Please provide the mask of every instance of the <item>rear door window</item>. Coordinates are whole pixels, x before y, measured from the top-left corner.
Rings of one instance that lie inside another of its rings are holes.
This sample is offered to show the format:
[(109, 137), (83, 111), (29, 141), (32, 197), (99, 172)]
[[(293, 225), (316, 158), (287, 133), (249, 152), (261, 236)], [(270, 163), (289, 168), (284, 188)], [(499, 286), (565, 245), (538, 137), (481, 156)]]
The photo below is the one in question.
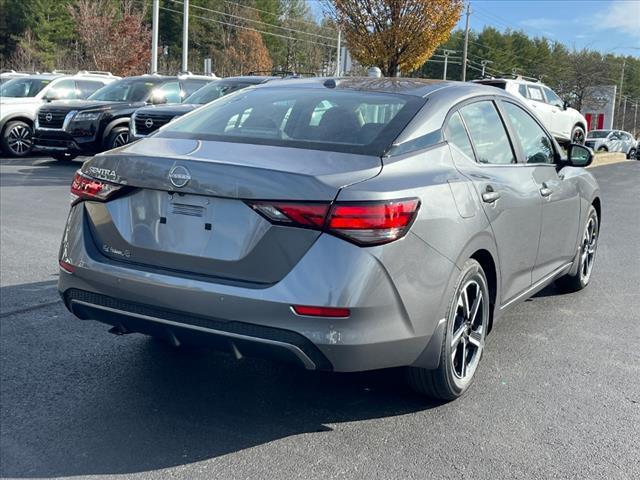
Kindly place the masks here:
[(467, 127), (477, 154), (477, 160), (479, 163), (503, 165), (516, 163), (516, 159), (511, 146), (506, 130), (493, 102), (487, 100), (474, 103), (459, 109)]
[(46, 98), (57, 99), (77, 99), (76, 85), (74, 80), (70, 79), (65, 79), (59, 81), (52, 85), (50, 89), (46, 94)]
[(541, 102), (545, 102), (544, 96), (541, 88), (537, 86), (533, 86), (529, 85), (528, 88), (528, 98), (532, 99), (533, 100)]

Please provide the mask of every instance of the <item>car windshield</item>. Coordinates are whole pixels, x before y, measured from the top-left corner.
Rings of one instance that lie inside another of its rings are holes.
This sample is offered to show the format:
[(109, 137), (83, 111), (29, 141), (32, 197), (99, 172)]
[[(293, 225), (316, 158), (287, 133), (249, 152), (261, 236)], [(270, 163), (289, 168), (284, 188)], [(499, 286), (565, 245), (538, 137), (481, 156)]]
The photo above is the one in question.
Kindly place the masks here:
[(425, 100), (419, 97), (373, 92), (329, 89), (295, 88), (255, 88), (236, 92), (168, 125), (159, 136), (281, 146), (366, 154), (382, 155), (423, 104)]
[(184, 100), (183, 103), (188, 104), (206, 104), (223, 96), (252, 85), (252, 83), (242, 82), (214, 81), (203, 87), (198, 90)]
[(116, 101), (138, 102), (145, 101), (149, 96), (151, 91), (158, 85), (158, 81), (140, 80), (132, 80), (124, 79), (112, 83), (106, 86), (101, 88), (92, 94), (88, 99), (102, 101)]
[(36, 95), (49, 84), (51, 83), (52, 79), (24, 78), (17, 78), (4, 82), (0, 86), (0, 96), (5, 97), (18, 97), (22, 98), (29, 97), (33, 97)]
[(598, 131), (592, 131), (588, 133), (587, 138), (606, 138), (611, 132), (612, 131), (607, 131), (602, 130)]

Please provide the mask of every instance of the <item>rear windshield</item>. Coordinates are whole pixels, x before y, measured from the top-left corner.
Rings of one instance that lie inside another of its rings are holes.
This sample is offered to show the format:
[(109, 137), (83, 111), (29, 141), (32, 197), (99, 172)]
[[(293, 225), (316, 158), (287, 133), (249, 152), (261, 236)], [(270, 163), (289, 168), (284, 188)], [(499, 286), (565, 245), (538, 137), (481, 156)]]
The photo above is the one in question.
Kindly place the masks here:
[(184, 100), (184, 104), (205, 104), (238, 90), (239, 90), (255, 84), (244, 82), (214, 81), (198, 90)]
[(257, 88), (240, 91), (217, 100), (197, 111), (170, 124), (159, 135), (164, 137), (197, 139), (326, 150), (353, 153), (382, 155), (423, 104), (425, 99), (411, 96), (372, 92), (303, 88)]
[(109, 101), (118, 101), (137, 102), (146, 101), (153, 89), (157, 86), (159, 82), (143, 80), (131, 80), (123, 79), (111, 83), (93, 93), (88, 100)]
[(611, 131), (592, 131), (588, 133), (587, 138), (606, 138), (610, 132)]
[(49, 79), (19, 78), (17, 78), (2, 83), (0, 87), (0, 96), (5, 97), (19, 97), (23, 98), (28, 97), (33, 97), (36, 95), (52, 81)]

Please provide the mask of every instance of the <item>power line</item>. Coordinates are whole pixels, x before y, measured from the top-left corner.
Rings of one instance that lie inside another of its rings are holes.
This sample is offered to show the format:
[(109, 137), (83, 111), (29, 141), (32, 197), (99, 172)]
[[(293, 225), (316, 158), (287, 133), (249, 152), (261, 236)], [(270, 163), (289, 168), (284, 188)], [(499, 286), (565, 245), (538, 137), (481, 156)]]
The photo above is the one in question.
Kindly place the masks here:
[[(266, 22), (260, 20), (256, 20), (246, 17), (229, 13), (223, 12), (216, 10), (196, 5), (191, 5), (191, 7), (213, 13), (249, 22), (281, 29), (284, 30), (295, 33), (303, 34), (328, 40), (336, 41), (333, 37), (329, 37), (311, 32), (307, 32), (278, 25)], [(183, 1), (177, 0), (170, 0), (171, 2), (179, 4), (183, 4)]]
[[(291, 40), (296, 41), (301, 41), (312, 44), (324, 46), (330, 48), (336, 48), (336, 45), (332, 45), (318, 42), (302, 38), (297, 38), (275, 33), (256, 29), (252, 27), (249, 27), (237, 24), (214, 19), (212, 18), (195, 15), (190, 15), (192, 17), (212, 22), (234, 27), (257, 32), (265, 35), (269, 35), (277, 37)], [(160, 7), (160, 9), (174, 13), (183, 14), (182, 12), (165, 7)]]
[[(232, 5), (241, 7), (246, 9), (268, 14), (273, 15), (273, 12), (258, 8), (245, 5), (235, 2), (228, 0), (223, 0), (223, 2)], [(297, 19), (292, 19), (288, 18), (289, 21), (302, 23), (310, 25), (318, 26), (317, 23), (309, 20)]]

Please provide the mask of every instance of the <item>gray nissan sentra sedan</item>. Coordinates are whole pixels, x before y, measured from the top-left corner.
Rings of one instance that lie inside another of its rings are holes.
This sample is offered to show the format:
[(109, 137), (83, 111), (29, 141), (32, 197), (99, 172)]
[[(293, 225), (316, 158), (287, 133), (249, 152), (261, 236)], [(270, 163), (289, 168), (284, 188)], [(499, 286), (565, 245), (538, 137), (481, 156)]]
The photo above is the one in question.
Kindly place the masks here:
[(591, 163), (592, 151), (573, 144), (565, 157), (554, 140), (523, 103), (506, 92), (476, 84), (405, 79), (312, 79), (271, 82), (226, 96), (171, 123), (149, 138), (93, 157), (76, 174), (71, 187), (72, 203), (60, 252), (60, 291), (68, 309), (80, 318), (112, 324), (112, 333), (142, 332), (175, 344), (203, 343), (236, 355), (267, 357), (296, 363), (305, 368), (344, 372), (406, 366), (408, 381), (417, 391), (444, 400), (461, 396), (473, 381), (493, 322), (511, 307), (554, 281), (569, 291), (586, 287), (591, 277), (599, 230), (601, 206), (597, 182), (583, 167)]

